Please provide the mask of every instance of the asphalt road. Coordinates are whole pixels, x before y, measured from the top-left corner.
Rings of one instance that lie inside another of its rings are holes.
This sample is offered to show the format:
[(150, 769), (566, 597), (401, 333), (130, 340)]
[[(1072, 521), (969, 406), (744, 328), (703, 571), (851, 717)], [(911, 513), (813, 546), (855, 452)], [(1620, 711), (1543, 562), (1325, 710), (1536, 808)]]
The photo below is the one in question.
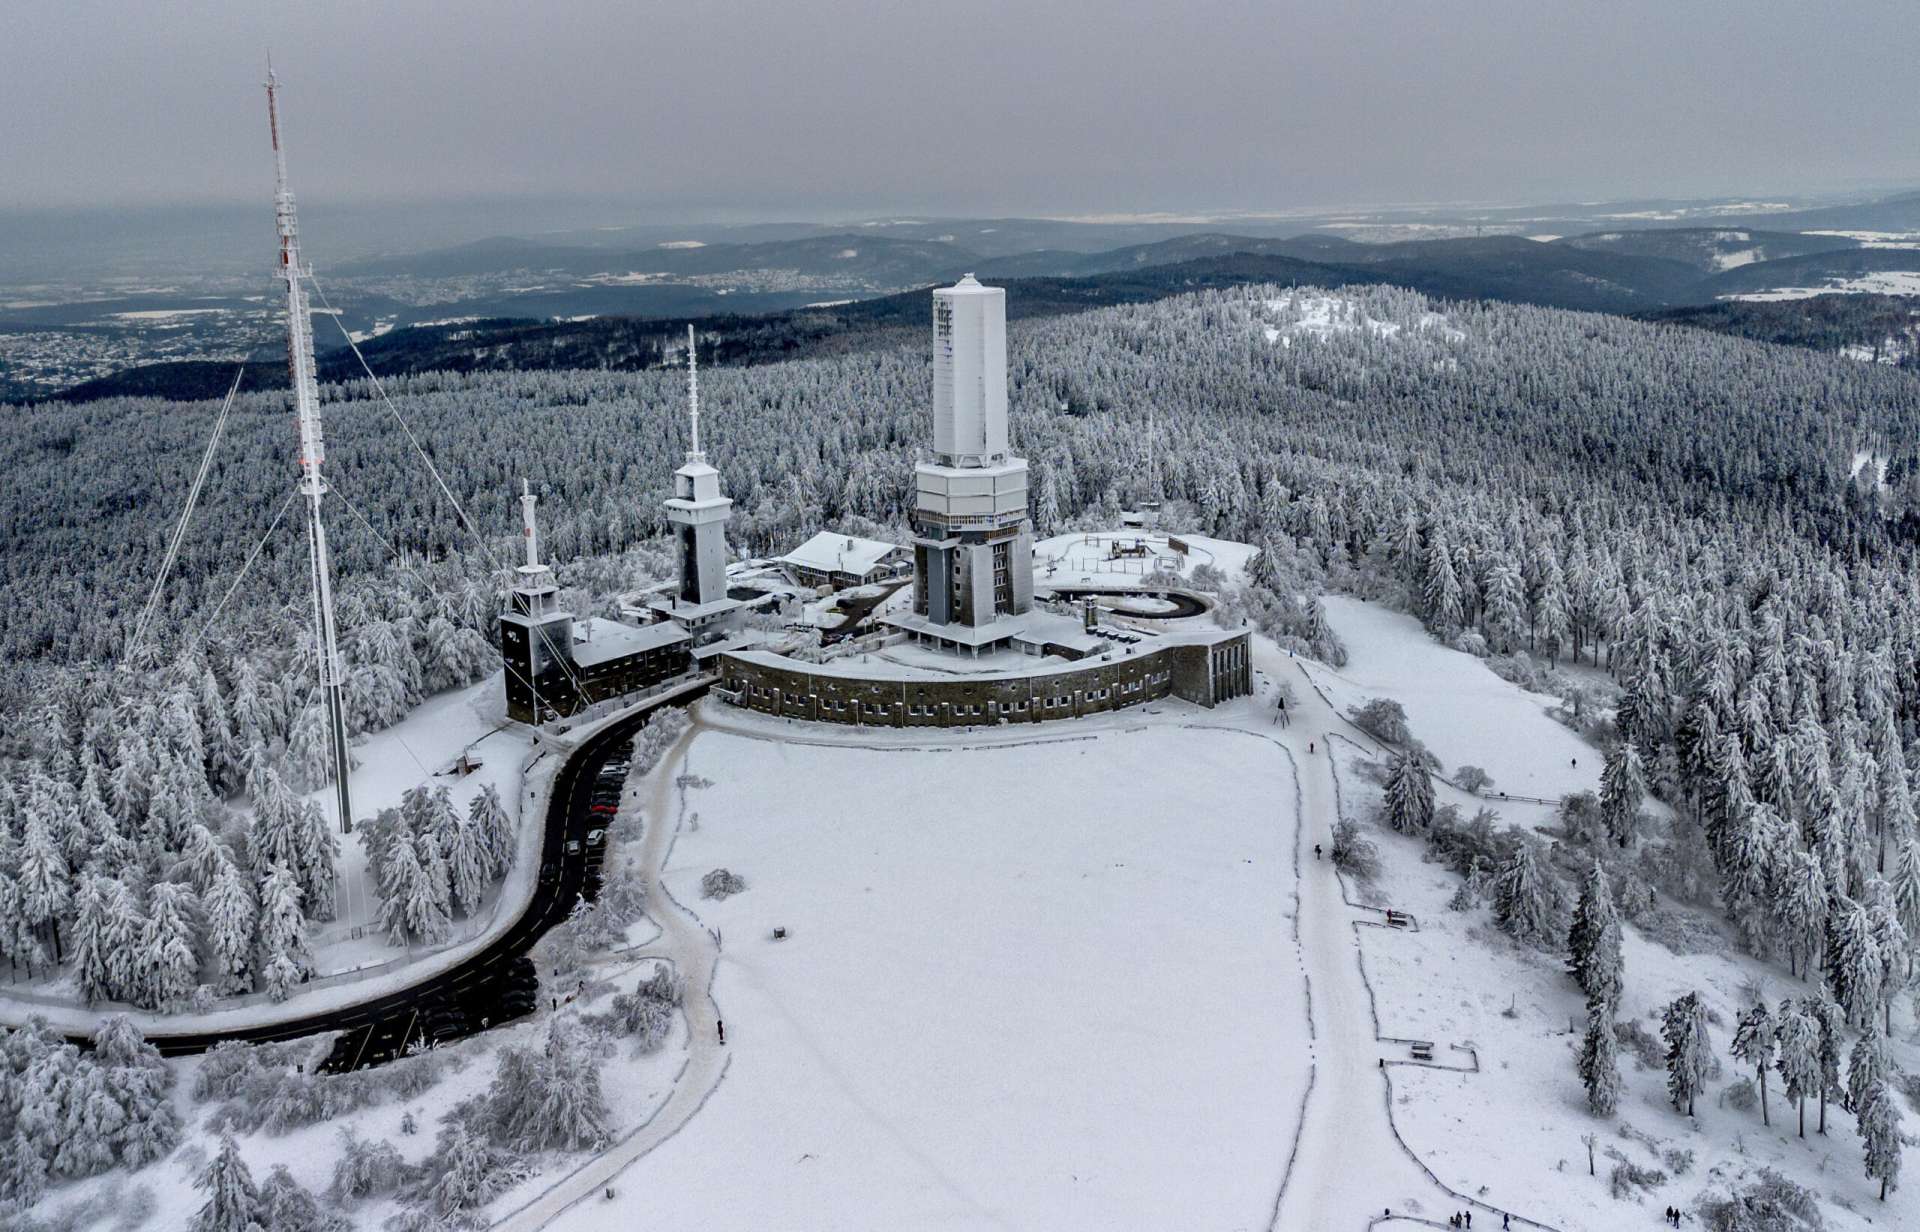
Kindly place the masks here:
[[(507, 930), (461, 964), (400, 991), (383, 994), (356, 1005), (270, 1025), (216, 1033), (149, 1036), (164, 1056), (196, 1054), (228, 1039), (256, 1042), (287, 1040), (324, 1031), (344, 1031), (324, 1068), (337, 1073), (393, 1058), (413, 1039), (427, 1038), (437, 1042), (463, 1037), (532, 1012), (541, 994), (529, 952), (546, 931), (565, 920), (582, 893), (591, 900), (599, 891), (599, 864), (605, 849), (586, 849), (585, 835), (610, 820), (590, 812), (590, 798), (598, 771), (646, 722), (656, 705), (610, 725), (577, 747), (552, 779), (537, 886), (525, 912)], [(664, 699), (661, 704), (686, 704), (707, 691), (703, 688)], [(565, 843), (581, 839), (582, 850), (569, 856)]]

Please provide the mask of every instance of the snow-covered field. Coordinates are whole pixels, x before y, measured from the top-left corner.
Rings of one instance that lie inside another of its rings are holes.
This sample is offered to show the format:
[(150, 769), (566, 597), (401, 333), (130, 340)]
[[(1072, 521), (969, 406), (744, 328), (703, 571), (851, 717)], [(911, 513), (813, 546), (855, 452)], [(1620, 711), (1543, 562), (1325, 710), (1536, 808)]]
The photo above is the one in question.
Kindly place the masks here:
[[(625, 1173), (615, 1202), (585, 1202), (560, 1221), (559, 1228), (876, 1229), (941, 1227), (1130, 1228), (1266, 1227), (1284, 1170), (1306, 1077), (1304, 989), (1290, 929), (1294, 849), (1293, 784), (1281, 752), (1257, 736), (1159, 727), (1078, 733), (1023, 746), (934, 751), (795, 746), (715, 732), (696, 737), (683, 769), (713, 783), (691, 792), (666, 884), (724, 937), (715, 993), (726, 1018), (731, 1067), (705, 1107), (682, 1132)], [(699, 877), (720, 865), (746, 877), (750, 889), (725, 901), (700, 900)]]
[(1307, 669), (1343, 713), (1375, 697), (1390, 697), (1404, 705), (1412, 733), (1438, 757), (1449, 775), (1464, 763), (1480, 766), (1493, 777), (1492, 791), (1557, 800), (1569, 792), (1597, 790), (1602, 757), (1587, 741), (1546, 715), (1559, 699), (1526, 692), (1497, 677), (1476, 658), (1436, 644), (1415, 618), (1346, 596), (1327, 596), (1324, 602), (1328, 623), (1348, 647), (1349, 663), (1339, 670), (1308, 662)]
[(1721, 297), (1727, 299), (1757, 301), (1774, 301), (1804, 298), (1836, 293), (1864, 293), (1890, 295), (1920, 295), (1920, 271), (1879, 271), (1852, 278), (1829, 278), (1822, 286), (1777, 288), (1761, 291), (1734, 294)]

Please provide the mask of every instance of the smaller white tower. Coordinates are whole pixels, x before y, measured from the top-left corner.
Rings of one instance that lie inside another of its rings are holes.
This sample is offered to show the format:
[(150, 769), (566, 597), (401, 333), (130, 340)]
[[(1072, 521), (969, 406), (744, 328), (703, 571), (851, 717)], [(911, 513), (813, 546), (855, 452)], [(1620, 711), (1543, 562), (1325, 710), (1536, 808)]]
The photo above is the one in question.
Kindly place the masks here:
[(535, 508), (538, 500), (523, 479), (522, 507), (526, 562), (516, 568), (517, 579), (500, 619), (508, 716), (523, 722), (541, 723), (552, 716), (572, 713), (578, 699), (572, 670), (574, 650), (573, 616), (558, 608), (551, 570), (540, 561)]
[(727, 594), (725, 524), (730, 516), (732, 501), (721, 493), (719, 472), (709, 464), (701, 447), (696, 335), (693, 326), (688, 327), (688, 385), (690, 437), (684, 464), (674, 473), (674, 495), (663, 503), (679, 544), (676, 588), (671, 600), (652, 604), (655, 613), (678, 622), (691, 631), (716, 623), (733, 612), (740, 604)]

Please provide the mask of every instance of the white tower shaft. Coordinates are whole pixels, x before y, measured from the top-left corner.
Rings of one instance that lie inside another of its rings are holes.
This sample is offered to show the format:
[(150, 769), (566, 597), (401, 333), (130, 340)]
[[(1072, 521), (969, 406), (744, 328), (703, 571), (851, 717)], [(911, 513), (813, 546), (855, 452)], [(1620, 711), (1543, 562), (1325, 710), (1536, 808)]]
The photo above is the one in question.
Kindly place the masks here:
[(539, 559), (535, 510), (537, 499), (531, 492), (529, 481), (523, 479), (523, 494), (520, 499), (523, 509), (523, 527), (525, 540), (526, 568), (532, 570), (539, 570)]
[(697, 348), (695, 326), (688, 324), (688, 335), (689, 397), (691, 430), (689, 453), (686, 458), (690, 462), (704, 461), (704, 455), (700, 443), (700, 415), (697, 364)]
[(276, 222), (279, 239), (279, 275), (286, 284), (289, 371), (295, 402), (300, 448), (301, 490), (309, 505), (308, 523), (317, 666), (325, 707), (341, 832), (352, 831), (352, 810), (349, 783), (350, 756), (344, 706), (343, 681), (331, 589), (331, 566), (322, 516), (322, 501), (328, 489), (323, 477), (324, 441), (317, 391), (311, 324), (300, 258), (294, 197), (288, 183), (285, 154), (277, 108), (277, 80), (269, 65), (266, 85), (271, 136), (276, 162)]

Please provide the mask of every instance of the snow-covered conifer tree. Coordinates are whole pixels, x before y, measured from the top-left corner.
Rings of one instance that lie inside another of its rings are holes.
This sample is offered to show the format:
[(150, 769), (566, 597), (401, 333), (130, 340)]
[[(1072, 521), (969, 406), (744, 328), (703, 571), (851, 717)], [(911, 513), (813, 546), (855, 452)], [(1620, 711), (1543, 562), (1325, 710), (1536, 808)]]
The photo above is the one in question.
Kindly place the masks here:
[(164, 1009), (184, 1001), (197, 982), (198, 960), (195, 949), (194, 914), (197, 906), (189, 888), (171, 882), (158, 882), (149, 890), (147, 918), (139, 942), (139, 964), (143, 971), (141, 1003), (149, 1008)]
[(206, 939), (214, 974), (213, 981), (219, 994), (245, 992), (250, 986), (256, 935), (257, 914), (251, 890), (236, 868), (229, 864), (215, 877), (204, 899), (207, 932)]
[(195, 1182), (195, 1187), (208, 1193), (208, 1201), (200, 1208), (191, 1225), (192, 1232), (259, 1232), (264, 1227), (260, 1196), (230, 1130), (221, 1130), (219, 1149)]
[(1879, 1197), (1883, 1203), (1888, 1193), (1897, 1186), (1901, 1163), (1902, 1145), (1899, 1128), (1900, 1114), (1884, 1079), (1876, 1079), (1862, 1095), (1857, 1121), (1863, 1142), (1866, 1175), (1881, 1182)]
[(1431, 824), (1435, 809), (1433, 787), (1427, 767), (1415, 749), (1407, 749), (1396, 756), (1392, 763), (1385, 789), (1385, 804), (1387, 820), (1394, 829), (1404, 832), (1427, 829)]
[(1831, 1094), (1841, 1089), (1841, 1063), (1845, 1021), (1843, 1011), (1831, 999), (1817, 995), (1804, 998), (1801, 1004), (1816, 1027), (1817, 1039), (1819, 1114), (1817, 1132), (1825, 1134), (1827, 1104)]
[(1844, 1106), (1858, 1115), (1870, 1087), (1886, 1078), (1889, 1068), (1884, 1036), (1880, 1033), (1877, 1023), (1871, 1023), (1855, 1042), (1849, 1055)]
[(1517, 939), (1530, 944), (1539, 944), (1552, 934), (1552, 909), (1548, 886), (1531, 844), (1523, 840), (1499, 869), (1495, 878), (1492, 897), (1494, 917), (1499, 926)]
[(504, 875), (513, 863), (515, 844), (512, 822), (493, 784), (487, 782), (469, 804), (468, 819), (478, 830), (490, 855), (490, 876), (497, 878)]
[(1596, 859), (1592, 864), (1582, 889), (1569, 931), (1569, 969), (1591, 1005), (1601, 1003), (1608, 1008), (1608, 1019), (1619, 1002), (1623, 976), (1623, 963), (1619, 922), (1610, 885), (1603, 868)]
[(1826, 967), (1827, 981), (1835, 999), (1845, 1012), (1847, 1025), (1863, 1030), (1878, 1014), (1884, 967), (1874, 936), (1871, 918), (1863, 905), (1837, 895), (1830, 919)]
[(76, 979), (85, 1002), (90, 1005), (113, 995), (108, 956), (104, 943), (108, 919), (108, 901), (100, 886), (101, 878), (83, 874), (75, 901), (75, 916), (72, 928), (71, 955)]
[(15, 878), (21, 915), (30, 928), (49, 930), (53, 943), (55, 961), (61, 959), (60, 920), (65, 917), (71, 896), (71, 881), (66, 858), (61, 854), (43, 817), (28, 810), (23, 831), (18, 871)]
[(1784, 891), (1774, 902), (1781, 933), (1786, 942), (1791, 971), (1811, 971), (1821, 963), (1827, 934), (1831, 899), (1824, 865), (1812, 851), (1796, 851), (1786, 857), (1785, 866), (1787, 873)]
[(1644, 790), (1644, 775), (1639, 754), (1630, 741), (1622, 740), (1608, 750), (1601, 778), (1600, 802), (1601, 814), (1609, 836), (1619, 846), (1625, 849), (1632, 841), (1636, 816)]
[(1820, 1083), (1819, 1028), (1803, 1003), (1783, 1002), (1775, 1016), (1775, 1061), (1787, 1097), (1795, 1103), (1799, 1118), (1799, 1136), (1805, 1137), (1804, 1112), (1806, 1095), (1818, 1089)]
[(1712, 1060), (1712, 1053), (1704, 1007), (1697, 993), (1688, 993), (1669, 1004), (1663, 1016), (1662, 1035), (1667, 1047), (1666, 1062), (1669, 1096), (1676, 1110), (1693, 1117), (1696, 1096), (1703, 1088)]
[(1733, 1057), (1753, 1066), (1759, 1087), (1764, 1126), (1770, 1124), (1767, 1091), (1767, 1071), (1773, 1067), (1777, 1026), (1764, 1000), (1751, 1007), (1739, 1018), (1730, 1047)]
[(1583, 1040), (1578, 1066), (1587, 1095), (1590, 1110), (1598, 1116), (1611, 1116), (1617, 1106), (1621, 1084), (1617, 1059), (1617, 1046), (1611, 1005), (1603, 1001), (1590, 1001), (1586, 1034)]

